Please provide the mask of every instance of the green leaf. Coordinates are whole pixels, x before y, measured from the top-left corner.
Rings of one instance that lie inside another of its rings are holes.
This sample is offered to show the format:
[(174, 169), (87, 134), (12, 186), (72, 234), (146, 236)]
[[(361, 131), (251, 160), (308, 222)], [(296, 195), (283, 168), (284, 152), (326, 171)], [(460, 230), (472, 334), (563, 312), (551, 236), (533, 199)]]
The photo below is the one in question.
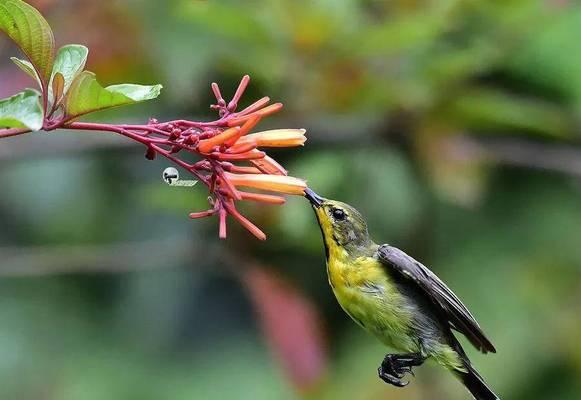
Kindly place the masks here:
[(52, 82), (50, 88), (52, 92), (52, 96), (54, 96), (53, 102), (56, 103), (60, 101), (63, 95), (64, 91), (65, 83), (65, 79), (61, 73), (57, 72), (54, 76), (52, 80)]
[(0, 127), (11, 128), (27, 128), (33, 131), (37, 131), (41, 129), (43, 124), (43, 114), (42, 107), (40, 103), (40, 93), (32, 89), (26, 89), (25, 91), (6, 99), (0, 100)]
[(55, 59), (51, 79), (51, 83), (49, 86), (49, 98), (53, 103), (55, 100), (52, 91), (53, 81), (57, 73), (60, 73), (64, 79), (63, 95), (65, 95), (76, 77), (84, 70), (89, 50), (87, 47), (80, 45), (67, 45), (60, 48)]
[(0, 30), (6, 33), (21, 49), (31, 62), (44, 84), (48, 84), (52, 69), (54, 53), (54, 37), (51, 29), (48, 23), (36, 9), (28, 4), (20, 0), (0, 0)]
[(101, 110), (119, 106), (131, 104), (152, 99), (158, 97), (163, 85), (148, 86), (128, 84), (115, 85), (103, 88), (96, 79), (95, 74), (88, 71), (84, 71), (76, 78), (70, 87), (67, 97), (65, 111), (68, 116), (74, 117)]
[(162, 85), (151, 85), (153, 86), (130, 84), (120, 84), (109, 86), (105, 89), (111, 92), (122, 94), (129, 98), (134, 102), (137, 102), (154, 99), (158, 97), (162, 88)]
[(17, 57), (11, 57), (11, 59), (20, 69), (26, 73), (36, 81), (42, 89), (42, 83), (34, 67), (29, 61), (16, 58)]

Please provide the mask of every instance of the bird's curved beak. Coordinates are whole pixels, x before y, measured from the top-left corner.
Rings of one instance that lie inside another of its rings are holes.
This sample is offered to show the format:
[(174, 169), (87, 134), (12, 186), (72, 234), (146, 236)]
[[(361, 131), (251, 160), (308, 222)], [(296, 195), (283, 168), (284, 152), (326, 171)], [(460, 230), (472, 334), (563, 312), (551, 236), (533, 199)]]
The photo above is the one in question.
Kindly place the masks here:
[(310, 188), (306, 188), (304, 191), (304, 195), (310, 202), (313, 207), (318, 208), (323, 204), (324, 200), (324, 198), (323, 198), (317, 194), (312, 190)]

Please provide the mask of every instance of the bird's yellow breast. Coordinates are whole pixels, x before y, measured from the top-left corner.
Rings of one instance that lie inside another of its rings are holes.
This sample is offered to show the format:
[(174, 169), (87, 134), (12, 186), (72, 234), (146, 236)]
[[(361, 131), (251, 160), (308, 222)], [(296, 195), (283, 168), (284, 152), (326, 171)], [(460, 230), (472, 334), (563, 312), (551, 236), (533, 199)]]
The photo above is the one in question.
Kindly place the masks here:
[(329, 256), (327, 262), (327, 269), (329, 282), (340, 305), (349, 316), (365, 329), (377, 337), (385, 344), (404, 351), (417, 351), (417, 344), (412, 342), (407, 334), (413, 316), (405, 305), (405, 300), (395, 287), (393, 282), (378, 259), (372, 256), (351, 257), (345, 249), (339, 246), (328, 244)]

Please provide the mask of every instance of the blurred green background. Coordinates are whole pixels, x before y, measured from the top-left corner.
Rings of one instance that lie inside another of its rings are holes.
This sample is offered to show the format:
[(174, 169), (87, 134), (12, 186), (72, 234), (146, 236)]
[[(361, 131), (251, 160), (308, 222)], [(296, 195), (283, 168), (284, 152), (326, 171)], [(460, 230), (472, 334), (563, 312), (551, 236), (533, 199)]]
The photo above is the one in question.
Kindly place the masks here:
[[(307, 128), (309, 140), (305, 148), (271, 152), (295, 176), (305, 177), (320, 194), (352, 203), (368, 217), (374, 238), (402, 248), (431, 267), (466, 302), (499, 350), (486, 358), (467, 347), (475, 365), (503, 399), (579, 399), (581, 395), (581, 141), (581, 5), (569, 0), (260, 0), (136, 0), (100, 2), (89, 0), (32, 0), (53, 26), (58, 44), (78, 43), (90, 46), (89, 68), (104, 82), (164, 83), (165, 89), (160, 100), (95, 116), (102, 121), (144, 122), (149, 117), (211, 119), (209, 82), (216, 81), (229, 96), (244, 73), (253, 76), (245, 105), (266, 94), (286, 105), (282, 113), (265, 121), (263, 127)], [(390, 388), (376, 378), (376, 369), (387, 350), (343, 315), (327, 284), (320, 233), (307, 202), (294, 197), (283, 207), (245, 207), (270, 237), (261, 243), (232, 223), (227, 241), (217, 239), (217, 223), (213, 219), (190, 221), (186, 215), (205, 206), (205, 190), (167, 187), (160, 179), (166, 160), (146, 161), (141, 147), (106, 133), (52, 132), (1, 140), (0, 151), (0, 399), (13, 400), (357, 399), (456, 400), (470, 397), (451, 375), (431, 363), (417, 370), (418, 377), (405, 389)], [(0, 99), (33, 84), (7, 58), (18, 53), (5, 37), (0, 40)]]

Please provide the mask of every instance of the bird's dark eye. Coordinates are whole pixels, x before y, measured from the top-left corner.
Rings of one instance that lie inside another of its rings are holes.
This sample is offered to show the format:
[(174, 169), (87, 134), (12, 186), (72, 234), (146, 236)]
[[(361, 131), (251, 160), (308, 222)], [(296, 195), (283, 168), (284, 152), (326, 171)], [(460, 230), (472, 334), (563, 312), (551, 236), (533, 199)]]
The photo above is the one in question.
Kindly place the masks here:
[(345, 213), (343, 210), (339, 209), (333, 209), (332, 212), (333, 218), (336, 220), (344, 220), (345, 218)]

